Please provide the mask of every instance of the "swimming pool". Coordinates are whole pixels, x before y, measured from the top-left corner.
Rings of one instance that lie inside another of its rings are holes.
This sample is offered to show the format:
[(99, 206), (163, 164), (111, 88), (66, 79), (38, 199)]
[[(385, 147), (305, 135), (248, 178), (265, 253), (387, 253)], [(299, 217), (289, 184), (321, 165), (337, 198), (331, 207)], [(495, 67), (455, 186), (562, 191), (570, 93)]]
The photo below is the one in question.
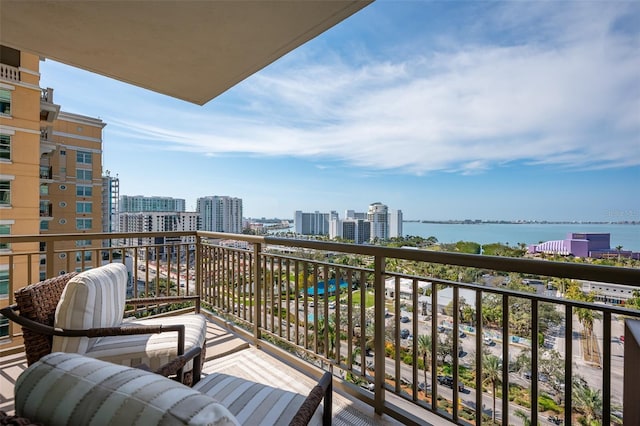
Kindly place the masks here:
[[(327, 292), (329, 296), (335, 295), (336, 291), (336, 280), (331, 278), (328, 282), (328, 288)], [(324, 281), (319, 281), (317, 284), (317, 292), (318, 296), (323, 296), (325, 291), (325, 285)], [(340, 289), (344, 289), (348, 288), (348, 283), (342, 279), (339, 284)], [(315, 293), (314, 287), (309, 287), (307, 290), (307, 295), (312, 297)]]

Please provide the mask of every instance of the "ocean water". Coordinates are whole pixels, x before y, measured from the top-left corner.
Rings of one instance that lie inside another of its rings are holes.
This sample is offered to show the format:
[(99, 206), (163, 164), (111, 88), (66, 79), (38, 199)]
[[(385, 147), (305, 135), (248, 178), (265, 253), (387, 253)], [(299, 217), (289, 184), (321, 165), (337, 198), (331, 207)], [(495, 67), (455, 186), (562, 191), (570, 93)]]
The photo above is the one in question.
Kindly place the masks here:
[[(498, 243), (514, 245), (521, 243), (528, 245), (546, 241), (565, 239), (568, 233), (576, 232), (593, 233), (611, 233), (610, 245), (612, 249), (621, 245), (624, 250), (629, 250), (640, 252), (640, 225), (620, 224), (530, 224), (526, 223), (520, 224), (441, 224), (414, 222), (403, 222), (403, 235), (408, 236), (418, 236), (426, 238), (434, 236), (442, 243), (454, 243), (460, 241), (470, 241), (482, 244)], [(271, 235), (280, 232), (294, 231), (293, 227), (283, 230), (272, 230)]]
[(514, 245), (521, 243), (528, 245), (546, 241), (565, 239), (568, 233), (576, 232), (595, 233), (611, 233), (610, 244), (612, 249), (621, 245), (624, 250), (640, 251), (640, 225), (618, 224), (439, 224), (415, 222), (403, 222), (403, 234), (424, 237), (434, 236), (442, 243), (454, 243), (460, 241), (470, 241), (482, 244), (498, 243)]

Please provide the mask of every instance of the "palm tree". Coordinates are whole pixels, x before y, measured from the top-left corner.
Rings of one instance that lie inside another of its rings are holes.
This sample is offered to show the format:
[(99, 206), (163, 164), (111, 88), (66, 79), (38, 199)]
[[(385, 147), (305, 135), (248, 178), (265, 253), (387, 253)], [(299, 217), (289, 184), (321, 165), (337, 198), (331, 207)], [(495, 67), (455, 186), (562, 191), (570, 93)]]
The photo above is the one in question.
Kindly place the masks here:
[(618, 253), (618, 262), (620, 262), (621, 258), (621, 251), (623, 247), (622, 245), (618, 245), (617, 247), (616, 245), (616, 250)]
[(584, 425), (589, 426), (600, 424), (602, 417), (603, 402), (600, 390), (595, 390), (588, 386), (583, 385), (575, 381), (573, 389), (573, 402), (575, 410), (582, 414), (582, 416), (579, 420), (580, 423)]
[(490, 383), (492, 388), (493, 402), (493, 408), (492, 413), (493, 421), (495, 424), (496, 402), (496, 385), (501, 382), (502, 378), (502, 367), (500, 359), (496, 355), (489, 354), (484, 357), (482, 365), (483, 380), (483, 384)]
[(518, 409), (514, 411), (514, 415), (522, 419), (523, 423), (523, 426), (532, 426), (532, 422), (528, 414), (522, 410)]
[(432, 343), (431, 335), (422, 334), (418, 336), (417, 342), (417, 346), (418, 356), (422, 357), (424, 369), (425, 397), (427, 396), (427, 372), (429, 369), (429, 365)]

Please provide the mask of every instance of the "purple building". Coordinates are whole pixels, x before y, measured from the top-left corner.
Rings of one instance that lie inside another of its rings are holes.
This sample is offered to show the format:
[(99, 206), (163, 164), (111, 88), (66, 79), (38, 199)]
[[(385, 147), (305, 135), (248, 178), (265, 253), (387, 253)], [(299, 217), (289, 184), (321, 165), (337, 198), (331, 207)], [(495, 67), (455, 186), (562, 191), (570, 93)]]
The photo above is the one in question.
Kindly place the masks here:
[(630, 251), (618, 251), (610, 247), (610, 233), (569, 233), (566, 239), (549, 241), (543, 243), (530, 245), (528, 249), (528, 253), (542, 253), (564, 255), (571, 255), (584, 258), (588, 257), (595, 258), (599, 258), (615, 256), (627, 257), (637, 259), (640, 255), (640, 253), (634, 253)]

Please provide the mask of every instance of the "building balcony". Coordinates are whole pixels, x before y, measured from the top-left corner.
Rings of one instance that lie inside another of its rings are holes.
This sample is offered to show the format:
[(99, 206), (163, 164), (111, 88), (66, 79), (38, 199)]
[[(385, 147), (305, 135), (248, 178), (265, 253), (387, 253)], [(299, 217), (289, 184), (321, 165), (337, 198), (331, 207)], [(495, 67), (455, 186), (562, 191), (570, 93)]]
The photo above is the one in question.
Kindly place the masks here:
[(52, 123), (56, 120), (59, 114), (60, 110), (60, 105), (53, 104), (53, 88), (41, 88), (40, 109), (40, 120), (45, 122)]
[(41, 181), (51, 181), (53, 178), (52, 171), (52, 167), (50, 166), (42, 166), (41, 164), (40, 168), (39, 175)]
[(0, 64), (0, 80), (3, 80), (15, 82), (20, 82), (20, 71), (18, 67), (13, 66), (1, 63)]
[[(207, 232), (168, 232), (160, 233), (80, 234), (0, 237), (0, 243), (10, 243), (14, 250), (9, 255), (0, 255), (0, 263), (10, 263), (9, 292), (30, 282), (41, 256), (46, 256), (47, 277), (60, 272), (96, 266), (98, 262), (123, 262), (133, 277), (127, 289), (129, 297), (196, 294), (211, 325), (204, 374), (220, 368), (240, 370), (243, 362), (276, 372), (302, 382), (314, 371), (325, 370), (334, 373), (334, 415), (376, 423), (431, 424), (544, 424), (557, 421), (573, 425), (588, 417), (604, 424), (636, 424), (640, 416), (634, 396), (640, 391), (639, 373), (632, 354), (640, 347), (628, 328), (637, 327), (640, 311), (570, 299), (562, 292), (576, 283), (587, 281), (640, 287), (640, 269), (554, 261), (474, 255)], [(9, 384), (22, 370), (20, 328), (8, 323), (0, 347), (1, 362)], [(0, 409), (12, 410), (11, 390), (3, 388)], [(20, 243), (40, 242), (41, 252), (20, 252)], [(78, 250), (96, 253), (78, 266), (75, 261)], [(248, 244), (248, 248), (221, 246), (220, 240), (234, 240)], [(70, 242), (92, 240), (92, 246), (67, 248)], [(510, 284), (520, 280), (537, 285), (515, 289)], [(587, 394), (599, 403), (589, 406), (584, 400)], [(24, 276), (22, 283), (12, 277)]]

